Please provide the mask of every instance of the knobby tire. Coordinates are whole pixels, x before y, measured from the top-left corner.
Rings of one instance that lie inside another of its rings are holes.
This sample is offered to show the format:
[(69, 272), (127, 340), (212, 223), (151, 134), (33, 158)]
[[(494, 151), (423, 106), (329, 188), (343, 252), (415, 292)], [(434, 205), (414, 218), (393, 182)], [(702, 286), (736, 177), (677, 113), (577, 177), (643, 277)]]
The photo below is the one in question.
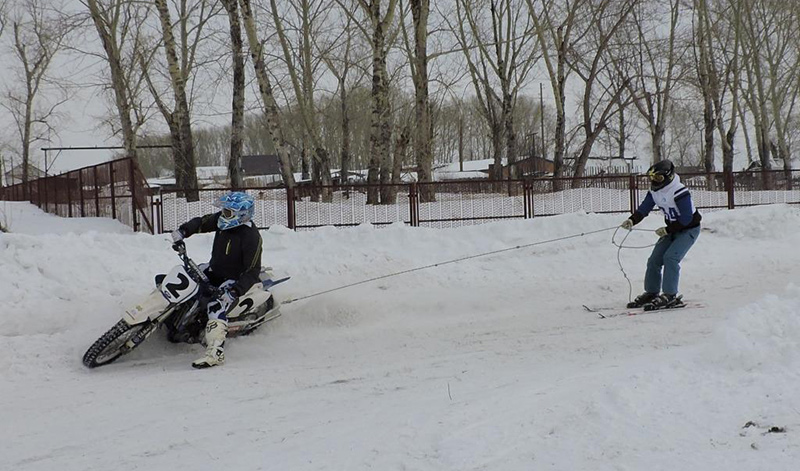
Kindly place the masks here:
[[(129, 352), (141, 342), (135, 342), (132, 347), (128, 346), (128, 341), (139, 333), (155, 326), (148, 322), (132, 326), (128, 324), (122, 319), (105, 333), (88, 349), (83, 358), (83, 364), (89, 368), (93, 368), (106, 365), (111, 363), (120, 357)], [(122, 335), (126, 336), (125, 342), (115, 345)], [(107, 351), (109, 348), (116, 349), (116, 351)]]

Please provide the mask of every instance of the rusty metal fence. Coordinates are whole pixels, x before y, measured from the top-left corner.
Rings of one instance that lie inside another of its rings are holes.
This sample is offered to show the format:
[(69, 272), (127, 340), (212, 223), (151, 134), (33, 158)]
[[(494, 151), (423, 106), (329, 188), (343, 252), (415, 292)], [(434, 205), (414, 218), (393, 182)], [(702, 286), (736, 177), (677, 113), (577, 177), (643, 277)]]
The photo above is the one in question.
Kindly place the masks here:
[[(297, 230), (328, 226), (346, 227), (367, 223), (379, 226), (397, 223), (413, 226), (441, 228), (512, 219), (524, 219), (577, 212), (612, 213), (630, 213), (637, 208), (649, 189), (647, 177), (634, 175), (554, 179), (550, 178), (497, 181), (478, 180), (384, 185), (336, 185), (290, 189), (284, 188), (244, 188), (256, 201), (255, 224), (260, 228), (280, 225)], [(707, 211), (776, 203), (800, 204), (800, 171), (774, 171), (751, 173), (719, 173), (681, 176), (682, 180), (691, 191), (696, 208)], [(216, 211), (214, 202), (230, 188), (200, 190), (200, 201), (187, 203), (178, 190), (164, 191), (154, 195), (154, 222), (157, 232), (170, 232), (190, 218)], [(369, 191), (387, 194), (382, 204), (367, 204)]]
[(152, 199), (146, 180), (133, 159), (125, 158), (64, 173), (6, 187), (0, 188), (0, 199), (8, 201), (29, 201), (49, 213), (64, 217), (107, 217), (116, 219), (138, 231), (154, 233)]
[[(646, 177), (637, 175), (601, 175), (581, 178), (543, 178), (497, 181), (476, 180), (382, 185), (357, 184), (288, 188), (245, 188), (256, 200), (254, 222), (260, 228), (281, 225), (295, 230), (329, 226), (352, 226), (367, 223), (379, 226), (398, 223), (414, 226), (441, 228), (512, 219), (524, 219), (577, 212), (612, 213), (629, 213), (635, 210), (646, 195), (650, 184)], [(232, 188), (200, 189), (198, 201), (188, 202), (180, 190), (152, 191), (136, 165), (129, 159), (123, 159), (1, 189), (0, 199), (32, 202), (48, 212), (66, 217), (109, 217), (117, 219), (137, 230), (155, 233), (170, 232), (189, 219), (216, 211), (215, 201)], [(788, 171), (696, 174), (681, 175), (682, 182), (691, 190), (695, 207), (705, 211), (778, 203), (800, 204), (800, 170)], [(370, 194), (382, 198), (381, 204), (367, 204)]]

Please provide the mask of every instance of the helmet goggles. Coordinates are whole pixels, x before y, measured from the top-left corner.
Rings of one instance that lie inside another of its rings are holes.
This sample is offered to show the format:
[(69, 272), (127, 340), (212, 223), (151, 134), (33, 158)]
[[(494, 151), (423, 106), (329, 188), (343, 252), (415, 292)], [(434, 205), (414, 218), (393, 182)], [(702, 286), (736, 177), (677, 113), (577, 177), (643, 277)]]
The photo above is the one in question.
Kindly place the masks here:
[(647, 175), (651, 182), (656, 183), (661, 183), (664, 181), (665, 177), (663, 174), (657, 173), (654, 170), (650, 169), (652, 170), (648, 171)]

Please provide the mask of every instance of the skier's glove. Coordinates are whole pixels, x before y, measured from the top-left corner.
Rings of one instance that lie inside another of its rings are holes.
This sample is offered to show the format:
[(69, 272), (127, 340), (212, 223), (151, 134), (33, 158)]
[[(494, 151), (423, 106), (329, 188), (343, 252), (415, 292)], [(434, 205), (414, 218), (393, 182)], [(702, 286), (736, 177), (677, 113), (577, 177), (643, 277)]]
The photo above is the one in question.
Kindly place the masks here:
[(634, 224), (632, 220), (630, 219), (626, 219), (619, 227), (631, 231)]
[(659, 227), (655, 232), (659, 237), (663, 237), (667, 235), (668, 233), (667, 227)]

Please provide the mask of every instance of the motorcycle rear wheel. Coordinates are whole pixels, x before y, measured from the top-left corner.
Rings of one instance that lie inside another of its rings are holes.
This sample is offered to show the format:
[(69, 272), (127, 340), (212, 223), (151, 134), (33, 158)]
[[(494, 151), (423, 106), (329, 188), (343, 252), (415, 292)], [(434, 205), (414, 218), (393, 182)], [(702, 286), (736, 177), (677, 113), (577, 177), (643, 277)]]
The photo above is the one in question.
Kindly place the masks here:
[(128, 324), (122, 319), (94, 342), (94, 343), (83, 356), (83, 364), (89, 368), (93, 368), (106, 365), (111, 363), (123, 355), (128, 353), (142, 342), (156, 326), (156, 324), (149, 322), (132, 326)]

